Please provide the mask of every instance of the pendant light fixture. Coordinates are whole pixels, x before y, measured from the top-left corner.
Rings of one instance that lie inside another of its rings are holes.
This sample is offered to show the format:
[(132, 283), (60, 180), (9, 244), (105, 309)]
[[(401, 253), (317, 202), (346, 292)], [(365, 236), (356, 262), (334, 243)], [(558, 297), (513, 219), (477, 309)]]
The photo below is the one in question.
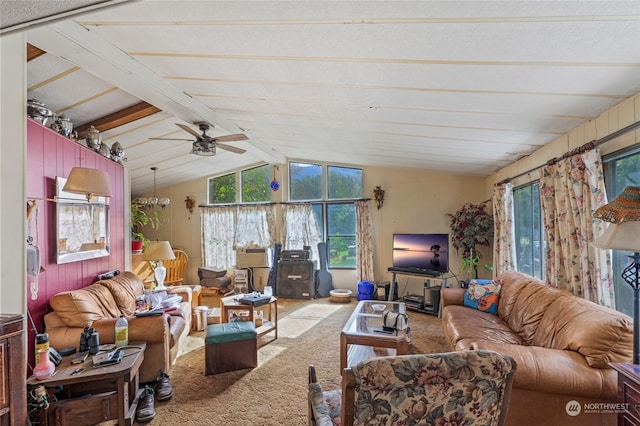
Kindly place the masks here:
[(145, 198), (147, 197), (141, 197), (137, 198), (134, 202), (145, 207), (153, 208), (157, 205), (164, 209), (168, 205), (170, 204), (170, 199), (166, 197), (158, 198), (156, 195), (156, 176), (158, 168), (154, 166), (150, 168), (154, 174), (154, 188), (153, 197)]

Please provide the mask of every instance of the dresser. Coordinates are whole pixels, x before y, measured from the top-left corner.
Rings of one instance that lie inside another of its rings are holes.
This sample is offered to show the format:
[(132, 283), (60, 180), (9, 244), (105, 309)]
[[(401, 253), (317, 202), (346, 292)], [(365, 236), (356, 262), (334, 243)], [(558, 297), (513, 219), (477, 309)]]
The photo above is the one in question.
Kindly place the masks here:
[(0, 314), (0, 369), (1, 373), (0, 392), (0, 426), (21, 426), (27, 424), (26, 389), (26, 348), (24, 316), (17, 314)]

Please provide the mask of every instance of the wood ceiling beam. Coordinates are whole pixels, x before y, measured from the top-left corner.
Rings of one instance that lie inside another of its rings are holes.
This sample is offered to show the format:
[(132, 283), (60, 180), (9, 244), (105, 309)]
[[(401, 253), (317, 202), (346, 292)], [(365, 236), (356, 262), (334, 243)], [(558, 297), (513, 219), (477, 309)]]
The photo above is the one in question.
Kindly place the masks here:
[[(86, 136), (86, 131), (92, 126), (96, 127), (101, 132), (106, 131), (116, 127), (121, 126), (156, 113), (162, 110), (146, 102), (142, 101), (137, 104), (97, 119), (91, 122), (76, 127), (75, 129), (78, 133), (78, 137), (82, 139)], [(27, 62), (35, 59), (47, 53), (47, 52), (31, 44), (27, 43)]]
[(27, 44), (27, 62), (28, 62), (37, 58), (43, 55), (47, 52), (39, 48), (28, 43)]
[(132, 106), (107, 115), (88, 123), (83, 124), (75, 128), (80, 139), (84, 138), (88, 129), (93, 126), (101, 132), (103, 132), (129, 123), (151, 115), (161, 111), (162, 110), (146, 102), (142, 101)]

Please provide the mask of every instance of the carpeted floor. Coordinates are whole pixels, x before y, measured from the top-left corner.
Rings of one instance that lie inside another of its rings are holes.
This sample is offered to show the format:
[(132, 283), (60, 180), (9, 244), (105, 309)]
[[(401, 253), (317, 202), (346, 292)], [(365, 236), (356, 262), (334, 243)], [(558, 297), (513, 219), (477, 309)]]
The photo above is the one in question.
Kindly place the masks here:
[[(171, 372), (171, 380), (174, 390), (174, 396), (170, 401), (156, 404), (156, 418), (147, 425), (165, 425), (170, 424), (191, 425), (294, 426), (307, 424), (307, 395), (308, 365), (316, 365), (319, 380), (326, 389), (340, 388), (341, 383), (339, 368), (339, 338), (341, 330), (357, 302), (346, 304), (330, 303), (328, 299), (306, 300), (280, 299), (278, 303), (279, 331), (278, 339), (274, 341), (272, 333), (259, 338), (258, 368), (207, 376), (204, 375), (204, 332), (191, 332), (189, 346), (190, 351), (179, 357)], [(412, 332), (411, 353), (438, 353), (446, 350), (439, 319), (433, 316), (411, 311), (409, 315)]]

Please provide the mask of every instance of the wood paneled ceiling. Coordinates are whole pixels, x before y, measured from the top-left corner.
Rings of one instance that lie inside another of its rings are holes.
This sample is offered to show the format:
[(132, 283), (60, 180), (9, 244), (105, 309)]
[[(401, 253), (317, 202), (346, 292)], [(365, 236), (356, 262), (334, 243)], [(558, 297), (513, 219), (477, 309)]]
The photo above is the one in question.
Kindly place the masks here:
[[(81, 132), (95, 124), (107, 145), (119, 141), (126, 150), (134, 194), (153, 189), (151, 166), (158, 166), (157, 186), (174, 184), (266, 162), (281, 164), (291, 159), (363, 166), (416, 168), (486, 176), (533, 151), (640, 91), (640, 1), (491, 2), (419, 1), (282, 2), (216, 1), (135, 1), (57, 21), (28, 30), (28, 97), (38, 99), (56, 112), (68, 115)], [(219, 150), (214, 158), (192, 155), (190, 142), (151, 139), (156, 138), (192, 138), (174, 123), (190, 125), (203, 120), (214, 125), (211, 136), (245, 133), (250, 139), (232, 144), (248, 151), (241, 155)]]

